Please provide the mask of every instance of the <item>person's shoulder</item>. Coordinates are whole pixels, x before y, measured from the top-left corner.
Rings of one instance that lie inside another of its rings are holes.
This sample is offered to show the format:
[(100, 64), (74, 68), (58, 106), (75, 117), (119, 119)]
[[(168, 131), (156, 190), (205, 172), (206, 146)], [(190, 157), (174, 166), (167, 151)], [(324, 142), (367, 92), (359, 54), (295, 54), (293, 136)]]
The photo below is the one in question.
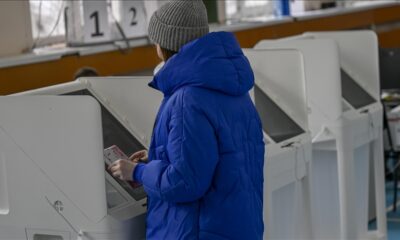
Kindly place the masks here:
[(174, 101), (181, 102), (189, 103), (193, 101), (195, 102), (199, 102), (201, 100), (205, 101), (204, 100), (205, 97), (212, 97), (213, 93), (214, 92), (204, 88), (192, 86), (186, 86), (182, 87), (176, 91), (174, 93), (171, 97)]
[(171, 97), (170, 102), (171, 100), (172, 111), (177, 112), (185, 110), (191, 110), (189, 111), (196, 110), (194, 111), (205, 113), (210, 111), (211, 106), (215, 106), (216, 99), (214, 95), (218, 93), (203, 88), (190, 86), (185, 86), (176, 91)]
[(208, 108), (211, 106), (215, 105), (216, 102), (220, 93), (216, 91), (209, 89), (200, 87), (188, 86), (183, 89), (182, 96), (182, 100), (186, 107), (195, 107)]

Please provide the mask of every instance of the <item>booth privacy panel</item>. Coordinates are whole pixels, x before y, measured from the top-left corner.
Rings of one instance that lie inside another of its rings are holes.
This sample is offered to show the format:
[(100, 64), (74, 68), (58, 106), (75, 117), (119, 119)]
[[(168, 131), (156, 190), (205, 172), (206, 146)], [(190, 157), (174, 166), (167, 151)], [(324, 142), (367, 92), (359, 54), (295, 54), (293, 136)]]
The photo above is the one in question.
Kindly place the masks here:
[(311, 36), (320, 39), (330, 39), (335, 40), (339, 48), (339, 56), (342, 68), (361, 86), (377, 100), (380, 99), (379, 65), (378, 63), (379, 59), (378, 40), (376, 34), (372, 31), (361, 30), (363, 31), (344, 31), (322, 32), (310, 32), (303, 34), (306, 36)]
[(161, 93), (149, 87), (148, 84), (153, 78), (147, 76), (145, 77), (101, 77), (81, 78), (73, 82), (46, 87), (12, 95), (13, 96), (40, 95), (59, 95), (68, 94), (87, 89), (97, 98), (109, 108), (118, 116), (135, 136), (140, 141), (149, 146), (156, 114), (163, 98)]
[[(100, 222), (107, 214), (105, 195), (105, 187), (100, 111), (98, 103), (90, 97), (82, 97), (26, 96), (24, 97), (0, 97), (0, 126), (9, 140), (13, 142), (30, 160), (34, 162), (56, 187), (62, 191), (80, 210), (92, 222)], [(86, 176), (88, 168), (93, 173), (90, 177)]]
[(97, 96), (101, 98), (105, 103), (109, 103), (112, 110), (124, 120), (126, 124), (135, 135), (143, 142), (149, 146), (155, 118), (163, 97), (161, 93), (149, 87), (148, 84), (152, 79), (152, 77), (115, 77), (97, 78), (86, 78), (79, 80), (88, 84), (89, 88), (93, 90)]
[(286, 39), (282, 40), (264, 40), (259, 42), (255, 47), (255, 49), (280, 49), (291, 48), (299, 50), (303, 55), (306, 74), (308, 101), (329, 119), (326, 120), (337, 120), (342, 114), (341, 91), (341, 82), (336, 80), (340, 78), (340, 68), (337, 44), (332, 40), (292, 39)]
[(290, 117), (295, 120), (298, 125), (307, 132), (308, 128), (307, 103), (303, 58), (300, 52), (296, 50), (264, 50), (244, 49), (245, 54), (249, 60), (255, 75), (255, 81), (259, 88), (264, 92)]

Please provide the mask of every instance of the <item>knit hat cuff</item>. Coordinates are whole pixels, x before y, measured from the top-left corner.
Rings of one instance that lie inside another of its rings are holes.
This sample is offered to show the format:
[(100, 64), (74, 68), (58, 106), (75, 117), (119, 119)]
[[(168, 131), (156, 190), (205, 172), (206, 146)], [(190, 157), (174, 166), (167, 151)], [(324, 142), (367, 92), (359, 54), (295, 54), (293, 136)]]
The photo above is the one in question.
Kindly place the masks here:
[(185, 27), (171, 26), (164, 23), (157, 17), (157, 14), (153, 14), (150, 21), (148, 30), (148, 34), (151, 41), (160, 45), (161, 47), (169, 50), (178, 52), (181, 47), (187, 43), (202, 36), (206, 35), (209, 31), (208, 25), (201, 27)]

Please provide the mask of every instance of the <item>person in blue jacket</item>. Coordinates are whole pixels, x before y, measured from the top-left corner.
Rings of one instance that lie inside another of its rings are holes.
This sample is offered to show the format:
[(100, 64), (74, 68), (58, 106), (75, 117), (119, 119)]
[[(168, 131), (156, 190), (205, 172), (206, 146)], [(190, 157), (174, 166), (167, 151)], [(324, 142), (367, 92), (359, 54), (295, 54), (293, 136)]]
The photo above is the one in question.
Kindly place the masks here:
[[(147, 240), (170, 239), (174, 240), (187, 239), (220, 240), (224, 239), (253, 240), (263, 239), (263, 171), (265, 146), (263, 140), (262, 126), (257, 112), (248, 92), (254, 86), (254, 76), (248, 60), (244, 55), (233, 34), (224, 32), (209, 33), (206, 10), (202, 0), (181, 0), (167, 3), (154, 13), (149, 24), (149, 37), (157, 46), (157, 53), (166, 62), (149, 85), (163, 93), (164, 97), (157, 115), (148, 157), (148, 164), (125, 160), (118, 161), (110, 167), (114, 175), (124, 180), (134, 180), (142, 184), (148, 196), (147, 229)], [(136, 160), (147, 155), (143, 151), (132, 155)]]

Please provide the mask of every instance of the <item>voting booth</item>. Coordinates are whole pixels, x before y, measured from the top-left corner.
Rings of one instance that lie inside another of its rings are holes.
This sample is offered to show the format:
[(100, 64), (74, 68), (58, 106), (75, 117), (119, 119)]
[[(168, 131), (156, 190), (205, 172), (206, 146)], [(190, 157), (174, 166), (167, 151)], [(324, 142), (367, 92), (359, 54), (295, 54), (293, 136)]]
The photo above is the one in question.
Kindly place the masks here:
[[(379, 99), (379, 75), (377, 59), (377, 44), (376, 37), (373, 33), (366, 31), (353, 32), (308, 33), (304, 35), (276, 41), (262, 41), (256, 45), (255, 49), (274, 49), (291, 48), (300, 50), (303, 54), (306, 67), (310, 128), (313, 138), (312, 184), (311, 191), (313, 234), (314, 239), (386, 239), (386, 228), (382, 139), (382, 109)], [(371, 193), (369, 184), (371, 180), (375, 187), (372, 192), (378, 224), (377, 231), (368, 231), (368, 199)]]
[(274, 50), (258, 51), (251, 49), (246, 49), (245, 54), (249, 59), (255, 75), (256, 85), (251, 94), (262, 121), (266, 146), (266, 156), (264, 166), (264, 220), (265, 228), (264, 239), (310, 239), (311, 235), (310, 216), (309, 181), (309, 169), (311, 157), (311, 139), (308, 130), (304, 67), (301, 54), (294, 50)]
[(145, 239), (145, 227), (146, 195), (142, 186), (133, 186), (113, 177), (107, 170), (107, 165), (103, 159), (103, 149), (116, 145), (128, 155), (149, 146), (153, 121), (163, 96), (147, 86), (152, 77), (138, 77), (134, 78), (90, 78), (0, 98), (0, 181), (0, 239), (23, 239), (36, 240), (59, 239), (88, 239), (105, 240), (124, 239), (129, 228), (129, 239)]

